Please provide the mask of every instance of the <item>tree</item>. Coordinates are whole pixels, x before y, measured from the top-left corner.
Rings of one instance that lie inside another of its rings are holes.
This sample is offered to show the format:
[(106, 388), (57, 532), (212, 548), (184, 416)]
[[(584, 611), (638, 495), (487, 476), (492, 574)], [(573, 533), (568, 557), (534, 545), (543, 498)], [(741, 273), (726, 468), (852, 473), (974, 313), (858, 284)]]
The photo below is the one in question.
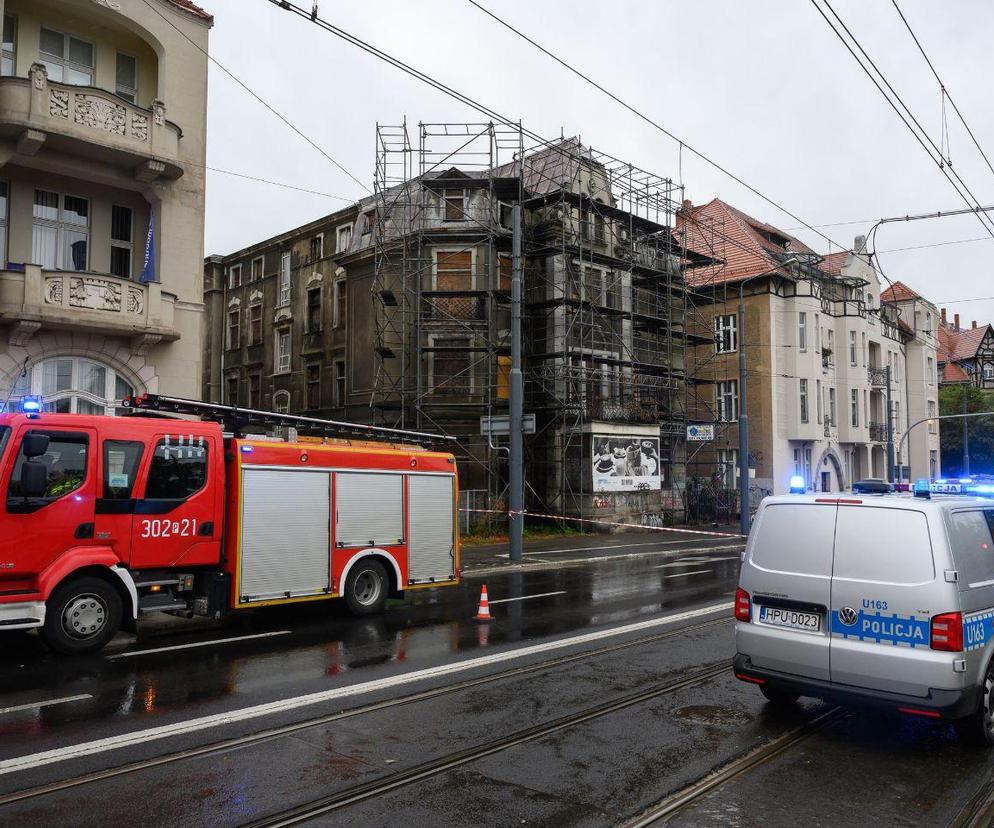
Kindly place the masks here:
[[(939, 387), (939, 415), (953, 415), (963, 413), (963, 401), (966, 394), (967, 412), (972, 413), (994, 411), (994, 393), (984, 391), (971, 385), (960, 384)], [(970, 462), (971, 473), (994, 474), (994, 414), (989, 418), (968, 418)], [(940, 420), (940, 440), (942, 475), (954, 477), (963, 474), (963, 419)]]

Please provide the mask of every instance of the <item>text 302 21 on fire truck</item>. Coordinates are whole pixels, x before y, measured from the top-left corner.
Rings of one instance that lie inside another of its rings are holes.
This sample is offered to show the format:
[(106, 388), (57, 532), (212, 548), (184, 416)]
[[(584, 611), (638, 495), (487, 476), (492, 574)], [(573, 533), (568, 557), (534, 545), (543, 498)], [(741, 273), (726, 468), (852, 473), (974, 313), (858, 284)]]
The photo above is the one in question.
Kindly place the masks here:
[[(218, 618), (228, 610), (343, 597), (354, 614), (381, 612), (387, 598), (414, 588), (455, 584), (459, 580), (456, 464), (453, 455), (430, 447), (449, 438), (148, 395), (121, 401), (134, 414), (122, 417), (27, 413), (0, 415), (0, 489), (6, 496), (0, 519), (0, 631), (38, 627), (49, 646), (63, 653), (92, 652), (104, 646), (121, 627), (134, 631), (143, 614), (154, 611)], [(329, 439), (293, 442), (241, 435), (248, 423), (297, 429)], [(172, 414), (199, 416), (195, 421)]]

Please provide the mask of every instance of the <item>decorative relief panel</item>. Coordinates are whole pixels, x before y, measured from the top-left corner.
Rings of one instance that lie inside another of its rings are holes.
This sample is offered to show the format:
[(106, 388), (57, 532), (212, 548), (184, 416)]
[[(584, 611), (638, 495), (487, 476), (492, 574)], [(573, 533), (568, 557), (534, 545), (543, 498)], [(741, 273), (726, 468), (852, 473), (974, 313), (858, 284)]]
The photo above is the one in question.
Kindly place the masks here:
[(148, 119), (145, 115), (137, 114), (132, 114), (131, 123), (131, 136), (143, 141), (148, 140), (148, 134), (149, 124)]
[(71, 277), (69, 303), (71, 307), (120, 312), (122, 307), (121, 285), (94, 277)]
[(123, 105), (119, 105), (99, 97), (76, 93), (75, 100), (74, 120), (78, 123), (122, 136), (126, 135), (126, 124), (127, 110)]
[(68, 119), (69, 115), (69, 92), (66, 90), (50, 88), (50, 116), (57, 117)]
[(61, 277), (57, 277), (46, 280), (44, 294), (46, 304), (62, 305), (64, 293), (63, 288), (63, 281)]
[(139, 315), (143, 313), (144, 307), (144, 296), (141, 290), (133, 287), (127, 287), (127, 313)]

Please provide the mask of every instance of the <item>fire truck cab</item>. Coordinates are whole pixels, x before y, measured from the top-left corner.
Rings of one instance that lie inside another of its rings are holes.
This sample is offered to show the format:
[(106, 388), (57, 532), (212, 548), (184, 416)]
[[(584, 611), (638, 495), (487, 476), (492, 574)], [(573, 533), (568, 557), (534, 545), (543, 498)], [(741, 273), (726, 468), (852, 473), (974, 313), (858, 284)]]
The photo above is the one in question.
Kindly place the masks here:
[[(65, 654), (100, 650), (122, 627), (136, 632), (139, 619), (150, 611), (217, 618), (230, 610), (343, 597), (353, 613), (366, 614), (382, 611), (387, 598), (415, 588), (458, 583), (457, 480), (453, 455), (397, 443), (356, 446), (351, 439), (286, 442), (263, 437), (233, 437), (225, 422), (181, 419), (159, 415), (114, 417), (41, 413), (0, 414), (0, 490), (5, 503), (0, 515), (0, 631), (36, 627), (50, 647)], [(130, 400), (131, 407), (190, 413), (228, 414), (232, 409), (184, 400), (162, 407), (156, 397)], [(369, 428), (335, 423), (373, 438), (382, 437)]]

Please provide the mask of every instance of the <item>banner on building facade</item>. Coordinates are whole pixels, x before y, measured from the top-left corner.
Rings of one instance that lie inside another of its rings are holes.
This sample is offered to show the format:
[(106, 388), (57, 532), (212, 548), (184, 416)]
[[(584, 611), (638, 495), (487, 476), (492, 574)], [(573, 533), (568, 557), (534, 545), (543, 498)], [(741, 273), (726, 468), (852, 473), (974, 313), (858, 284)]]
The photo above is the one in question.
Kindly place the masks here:
[(612, 435), (594, 435), (590, 436), (592, 441), (592, 487), (594, 492), (618, 492), (662, 490), (660, 450), (660, 442), (658, 437)]

